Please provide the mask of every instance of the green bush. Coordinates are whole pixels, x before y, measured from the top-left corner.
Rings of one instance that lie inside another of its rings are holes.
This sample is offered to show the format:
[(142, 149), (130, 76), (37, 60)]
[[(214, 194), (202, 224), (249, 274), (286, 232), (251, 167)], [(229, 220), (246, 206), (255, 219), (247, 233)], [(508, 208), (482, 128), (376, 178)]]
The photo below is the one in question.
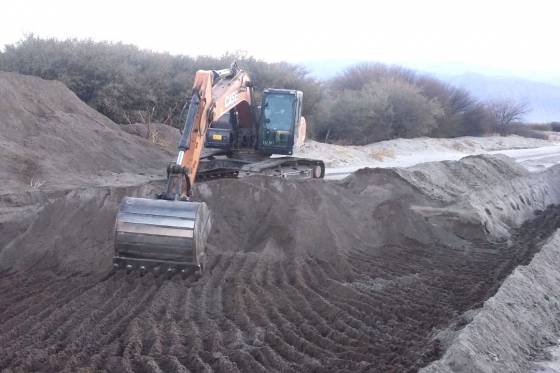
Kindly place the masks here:
[(424, 76), (403, 68), (378, 64), (366, 63), (350, 67), (328, 82), (327, 88), (313, 122), (313, 134), (318, 140), (343, 143), (362, 144), (399, 137), (409, 138), (421, 136), (448, 137), (485, 134), (493, 129), (492, 119), (487, 109), (467, 92), (447, 85), (429, 76)]
[(524, 124), (528, 127), (533, 130), (540, 131), (552, 131), (552, 123), (555, 123), (553, 122), (549, 123), (530, 123)]
[(546, 134), (541, 131), (543, 130), (537, 129), (541, 126), (533, 126), (527, 125), (520, 123), (513, 123), (508, 127), (506, 135), (516, 135), (529, 138), (542, 139), (546, 140), (550, 137)]
[(369, 63), (352, 66), (326, 82), (313, 79), (303, 67), (285, 62), (269, 63), (245, 55), (228, 53), (219, 58), (204, 56), (195, 58), (141, 50), (132, 45), (71, 39), (67, 40), (41, 39), (32, 35), (13, 45), (8, 45), (0, 56), (0, 69), (62, 81), (85, 102), (118, 123), (151, 121), (160, 122), (179, 127), (184, 104), (190, 93), (195, 72), (200, 69), (219, 69), (229, 66), (234, 60), (252, 76), (257, 103), (264, 88), (286, 88), (302, 90), (304, 94), (303, 114), (307, 117), (311, 135), (318, 140), (351, 144), (362, 144), (399, 137), (415, 137), (420, 136), (451, 137), (467, 135), (479, 135), (496, 130), (497, 126), (487, 107), (473, 98), (468, 92), (447, 85), (433, 78), (401, 67)]
[(552, 122), (550, 123), (551, 129), (552, 131), (556, 132), (560, 132), (560, 122)]
[(307, 71), (299, 66), (286, 63), (268, 63), (244, 55), (228, 54), (218, 58), (204, 56), (196, 58), (159, 53), (141, 50), (134, 46), (120, 43), (99, 42), (72, 39), (62, 41), (54, 39), (41, 39), (31, 35), (14, 45), (8, 45), (0, 56), (0, 70), (38, 76), (47, 79), (55, 79), (63, 82), (85, 102), (118, 123), (125, 123), (142, 121), (149, 116), (154, 121), (179, 126), (180, 115), (187, 98), (190, 94), (195, 73), (198, 69), (219, 69), (227, 67), (236, 59), (241, 67), (249, 72), (253, 80), (258, 99), (263, 88), (286, 88), (299, 89), (305, 91), (305, 103), (304, 114), (310, 114), (319, 101), (320, 89), (319, 82), (309, 77)]

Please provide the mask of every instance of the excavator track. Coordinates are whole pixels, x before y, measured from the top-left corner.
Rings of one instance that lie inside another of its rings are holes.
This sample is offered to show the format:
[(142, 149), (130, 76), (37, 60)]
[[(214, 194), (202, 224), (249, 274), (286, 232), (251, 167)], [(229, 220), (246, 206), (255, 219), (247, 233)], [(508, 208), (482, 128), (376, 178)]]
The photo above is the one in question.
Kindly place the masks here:
[(229, 178), (244, 177), (254, 175), (262, 175), (286, 178), (308, 179), (315, 178), (323, 178), (325, 174), (325, 166), (323, 161), (312, 159), (292, 157), (281, 157), (277, 158), (272, 158), (256, 162), (247, 162), (235, 159), (224, 159), (204, 160), (201, 164), (197, 176), (198, 181), (222, 178)]
[(311, 159), (292, 157), (282, 157), (278, 158), (272, 158), (259, 162), (246, 165), (240, 171), (240, 176), (247, 176), (257, 174), (263, 174), (269, 176), (275, 176), (285, 178), (323, 178), (325, 173), (325, 167), (323, 161)]

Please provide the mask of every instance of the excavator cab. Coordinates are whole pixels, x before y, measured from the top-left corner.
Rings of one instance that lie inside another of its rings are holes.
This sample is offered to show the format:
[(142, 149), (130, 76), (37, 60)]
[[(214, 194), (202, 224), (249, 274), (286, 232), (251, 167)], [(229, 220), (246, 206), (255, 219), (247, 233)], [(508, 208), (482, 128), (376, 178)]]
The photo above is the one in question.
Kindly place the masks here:
[(264, 89), (260, 117), (258, 128), (257, 149), (261, 152), (267, 154), (274, 154), (291, 155), (294, 150), (294, 146), (297, 142), (297, 138), (300, 133), (300, 128), (302, 120), (301, 112), (303, 95), (301, 91), (282, 89)]

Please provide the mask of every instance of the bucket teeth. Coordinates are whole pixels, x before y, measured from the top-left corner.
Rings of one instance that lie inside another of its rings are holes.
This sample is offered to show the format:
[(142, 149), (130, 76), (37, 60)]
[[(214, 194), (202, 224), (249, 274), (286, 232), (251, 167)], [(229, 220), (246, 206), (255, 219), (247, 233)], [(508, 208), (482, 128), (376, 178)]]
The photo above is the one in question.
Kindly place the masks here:
[(125, 268), (129, 271), (134, 270), (157, 272), (162, 269), (169, 273), (190, 268), (200, 269), (202, 260), (205, 254), (205, 247), (208, 234), (211, 228), (211, 219), (209, 211), (205, 203), (180, 201), (155, 200), (126, 197), (121, 204), (117, 216), (116, 222), (114, 268)]
[(202, 266), (198, 266), (191, 264), (180, 264), (168, 262), (162, 262), (159, 264), (155, 263), (149, 264), (138, 264), (138, 260), (118, 257), (114, 257), (113, 260), (114, 261), (113, 266), (116, 269), (125, 269), (129, 271), (151, 272), (156, 273), (164, 272), (169, 273), (174, 273), (178, 272), (183, 273), (187, 272), (189, 270), (200, 270)]

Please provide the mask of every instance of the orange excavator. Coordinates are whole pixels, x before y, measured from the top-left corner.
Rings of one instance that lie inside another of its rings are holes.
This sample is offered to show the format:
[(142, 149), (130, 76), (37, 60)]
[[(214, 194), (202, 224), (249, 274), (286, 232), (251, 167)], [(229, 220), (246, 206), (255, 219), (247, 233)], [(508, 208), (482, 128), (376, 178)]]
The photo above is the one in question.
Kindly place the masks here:
[(131, 270), (163, 272), (202, 273), (206, 259), (206, 242), (212, 226), (212, 218), (206, 203), (191, 201), (195, 181), (228, 177), (241, 177), (258, 174), (287, 178), (324, 178), (325, 167), (323, 161), (291, 156), (295, 150), (303, 144), (306, 134), (306, 122), (301, 113), (303, 95), (301, 91), (286, 89), (264, 89), (261, 105), (256, 107), (253, 102), (253, 85), (249, 76), (234, 63), (230, 68), (221, 70), (201, 70), (196, 73), (190, 102), (178, 147), (179, 151), (176, 161), (167, 167), (167, 189), (155, 199), (125, 197), (120, 206), (116, 220), (114, 267)]

